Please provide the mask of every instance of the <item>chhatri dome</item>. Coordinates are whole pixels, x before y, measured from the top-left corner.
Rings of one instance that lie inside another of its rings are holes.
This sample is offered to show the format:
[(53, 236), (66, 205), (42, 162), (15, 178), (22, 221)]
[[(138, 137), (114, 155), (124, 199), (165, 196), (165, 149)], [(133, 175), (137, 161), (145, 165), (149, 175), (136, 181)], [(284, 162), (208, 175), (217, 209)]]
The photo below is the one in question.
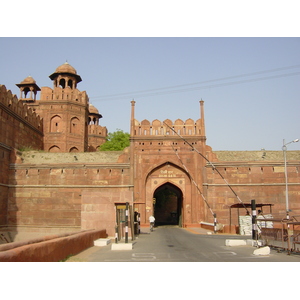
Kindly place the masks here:
[(99, 112), (97, 108), (91, 104), (89, 104), (89, 113), (92, 114), (99, 114)]
[(33, 78), (32, 76), (29, 76), (25, 78), (21, 83), (22, 84), (36, 84), (36, 82)]
[(53, 80), (59, 76), (57, 75), (70, 75), (76, 78), (76, 82), (78, 83), (82, 81), (81, 77), (78, 74), (77, 76), (77, 72), (75, 68), (71, 66), (68, 62), (65, 62), (65, 63), (56, 68), (55, 72), (49, 76), (51, 80)]
[(30, 76), (27, 76), (22, 82), (18, 84), (15, 85), (18, 86), (20, 90), (20, 99), (23, 100), (36, 100), (36, 98), (37, 92), (41, 90), (34, 79)]
[(91, 104), (89, 104), (89, 122), (90, 126), (92, 124), (99, 125), (99, 119), (103, 118), (102, 117), (102, 116), (99, 112), (97, 108)]
[(68, 62), (66, 62), (60, 66), (56, 68), (55, 72), (58, 73), (64, 73), (77, 74), (77, 72), (75, 68), (71, 66)]

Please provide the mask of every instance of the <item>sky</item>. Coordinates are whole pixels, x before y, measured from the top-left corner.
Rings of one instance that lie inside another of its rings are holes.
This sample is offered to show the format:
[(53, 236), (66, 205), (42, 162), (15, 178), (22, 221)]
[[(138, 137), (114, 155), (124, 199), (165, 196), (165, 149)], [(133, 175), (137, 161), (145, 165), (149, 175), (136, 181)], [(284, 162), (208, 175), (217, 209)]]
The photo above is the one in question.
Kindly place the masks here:
[[(214, 19), (189, 7), (184, 9), (177, 4), (172, 7), (164, 7), (158, 12), (148, 7), (137, 7), (145, 11), (149, 10), (149, 14), (128, 13), (123, 5), (118, 11), (106, 7), (107, 11), (114, 11), (114, 17), (106, 17), (103, 10), (98, 18), (98, 32), (93, 31), (96, 13), (89, 9), (89, 15), (71, 22), (69, 18), (53, 21), (53, 13), (58, 17), (70, 8), (66, 3), (60, 4), (59, 11), (54, 3), (48, 7), (49, 14), (24, 14), (22, 10), (17, 11), (15, 21), (26, 15), (26, 23), (17, 23), (17, 29), (7, 33), (0, 31), (0, 83), (4, 85), (19, 97), (19, 90), (16, 85), (29, 75), (35, 79), (39, 87), (47, 86), (54, 87), (49, 77), (56, 69), (66, 61), (76, 69), (82, 80), (78, 85), (79, 91), (86, 91), (92, 104), (97, 108), (102, 117), (100, 124), (107, 127), (110, 133), (119, 129), (129, 133), (131, 101), (135, 99), (135, 118), (139, 121), (146, 119), (150, 121), (170, 119), (195, 120), (200, 118), (200, 99), (204, 100), (205, 119), (207, 143), (214, 150), (281, 150), (284, 138), (286, 143), (300, 137), (299, 99), (300, 93), (300, 39), (294, 30), (282, 32), (283, 25), (278, 22), (278, 14), (281, 13), (283, 22), (293, 28), (293, 10), (273, 4), (270, 14), (270, 6), (265, 7), (269, 11), (267, 30), (262, 25), (252, 34), (253, 22), (239, 31), (244, 16), (246, 24), (256, 13), (255, 24), (266, 24), (266, 19), (262, 11), (257, 14), (255, 8), (247, 7), (249, 14), (226, 14), (226, 23), (221, 17), (226, 7), (214, 11)], [(110, 25), (118, 19), (120, 26), (112, 30), (100, 30), (102, 24)], [(169, 10), (169, 22), (162, 27), (163, 12)], [(42, 18), (46, 20), (45, 31), (36, 31)], [(180, 30), (185, 26), (178, 24), (179, 14), (183, 16), (183, 22), (188, 24), (186, 31)], [(300, 150), (300, 142), (288, 145), (288, 150)], [(156, 14), (156, 20), (146, 27), (142, 21), (144, 15), (146, 24)], [(196, 23), (200, 29), (207, 24), (206, 30), (192, 31)], [(217, 29), (209, 30), (218, 17)], [(283, 19), (287, 9), (292, 17)], [(32, 36), (28, 36), (28, 28), (33, 28)], [(88, 28), (87, 36), (83, 34), (84, 28)], [(184, 15), (189, 12), (191, 19)], [(275, 32), (268, 30), (275, 27)], [(230, 24), (227, 19), (234, 20)], [(175, 26), (175, 31), (169, 28)], [(157, 22), (158, 28), (153, 26)], [(136, 28), (143, 28), (140, 32)]]
[[(82, 80), (78, 85), (78, 89), (87, 93), (91, 102), (103, 117), (99, 123), (108, 128), (109, 133), (119, 129), (129, 133), (131, 100), (135, 100), (135, 118), (139, 121), (146, 119), (150, 121), (169, 119), (173, 121), (177, 119), (187, 120), (189, 118), (196, 120), (200, 118), (200, 99), (204, 100), (205, 119), (207, 144), (215, 150), (281, 150), (283, 139), (288, 142), (300, 137), (299, 99), (300, 93), (300, 38), (258, 38), (160, 37), (156, 38), (148, 37), (115, 38), (103, 37), (57, 37), (0, 37), (0, 83), (19, 97), (19, 89), (15, 84), (19, 83), (29, 75), (35, 79), (39, 87), (47, 86), (54, 87), (49, 75), (59, 66), (67, 61), (76, 69)], [(300, 150), (300, 143), (288, 145), (288, 150)]]

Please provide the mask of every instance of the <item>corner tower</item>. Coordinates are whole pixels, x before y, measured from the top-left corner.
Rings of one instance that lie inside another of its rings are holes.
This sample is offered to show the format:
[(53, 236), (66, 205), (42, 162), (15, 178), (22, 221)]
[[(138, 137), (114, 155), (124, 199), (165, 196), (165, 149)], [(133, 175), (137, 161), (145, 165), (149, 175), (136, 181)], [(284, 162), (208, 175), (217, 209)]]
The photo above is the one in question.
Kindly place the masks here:
[(108, 132), (106, 127), (100, 126), (99, 122), (102, 117), (102, 116), (99, 112), (96, 107), (95, 107), (91, 104), (89, 104), (89, 108), (88, 129), (88, 151), (90, 152), (94, 152), (99, 150), (100, 146), (104, 143), (105, 143)]
[(44, 121), (44, 150), (51, 152), (86, 152), (88, 149), (88, 127), (89, 105), (89, 100), (85, 91), (82, 92), (77, 89), (77, 84), (82, 81), (76, 70), (67, 62), (57, 68), (49, 77), (53, 82), (53, 89), (46, 87), (42, 87), (40, 100), (35, 103), (36, 112), (41, 115)]

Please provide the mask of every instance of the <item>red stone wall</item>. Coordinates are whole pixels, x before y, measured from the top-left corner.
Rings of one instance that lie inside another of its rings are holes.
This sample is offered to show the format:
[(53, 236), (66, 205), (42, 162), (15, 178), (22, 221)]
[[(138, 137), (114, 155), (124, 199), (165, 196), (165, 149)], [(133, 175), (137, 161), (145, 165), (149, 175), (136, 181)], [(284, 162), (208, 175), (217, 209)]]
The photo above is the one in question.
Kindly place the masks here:
[[(79, 228), (92, 229), (89, 224), (82, 224), (82, 211), (86, 211), (82, 201), (83, 194), (91, 188), (97, 192), (97, 196), (99, 201), (106, 198), (108, 194), (117, 195), (119, 201), (124, 201), (123, 193), (119, 193), (119, 186), (128, 185), (129, 177), (129, 165), (121, 165), (117, 164), (113, 165), (98, 166), (94, 164), (87, 164), (83, 166), (82, 163), (72, 163), (63, 165), (53, 164), (47, 166), (26, 164), (17, 164), (11, 167), (10, 174), (10, 183), (7, 214), (7, 226), (38, 228), (42, 229), (46, 227), (73, 229)], [(109, 218), (111, 222), (115, 222), (114, 214), (110, 214), (111, 208), (104, 204), (100, 213)], [(100, 223), (92, 223), (91, 226), (99, 225), (102, 229), (104, 223), (100, 219)]]
[(119, 204), (132, 203), (132, 193), (131, 188), (127, 187), (116, 187), (114, 188), (106, 188), (101, 190), (95, 189), (86, 189), (82, 191), (82, 211), (81, 213), (82, 229), (89, 229), (94, 228), (96, 229), (105, 227), (109, 236), (115, 236), (116, 216), (116, 205)]
[(24, 106), (23, 102), (18, 100), (16, 96), (11, 94), (11, 91), (7, 91), (4, 85), (0, 85), (0, 142), (8, 147), (19, 149), (20, 148), (29, 147), (36, 150), (43, 149), (43, 125), (41, 120), (39, 116), (30, 108), (28, 108), (26, 104)]
[(29, 108), (20, 101), (18, 101), (17, 97), (10, 92), (4, 85), (0, 85), (0, 225), (6, 224), (7, 220), (7, 210), (8, 188), (9, 181), (8, 176), (9, 164), (14, 162), (15, 158), (14, 151), (25, 147), (29, 147), (35, 149), (43, 149), (43, 123), (33, 110)]
[(10, 156), (10, 152), (9, 148), (4, 145), (0, 143), (0, 164), (1, 168), (0, 173), (0, 225), (4, 225), (6, 224), (7, 210), (8, 188), (8, 176), (9, 168)]
[(32, 187), (19, 188), (10, 188), (8, 206), (8, 225), (22, 226), (26, 225), (33, 226), (39, 226), (43, 227), (48, 226), (59, 226), (79, 228), (81, 224), (80, 217), (81, 208), (80, 189), (72, 188), (52, 188)]
[[(286, 213), (285, 183), (284, 166), (283, 162), (255, 163), (248, 162), (238, 163), (213, 163), (225, 178), (239, 198), (245, 203), (250, 203), (252, 199), (256, 199), (256, 203), (266, 203), (275, 204), (272, 207), (272, 215), (284, 217)], [(207, 169), (207, 182), (203, 184), (206, 191), (207, 198), (213, 209), (217, 214), (218, 222), (225, 224), (229, 224), (229, 205), (240, 202), (218, 173), (208, 166)], [(292, 211), (289, 215), (300, 215), (299, 196), (300, 198), (300, 174), (299, 176), (300, 167), (299, 163), (289, 162), (288, 172), (289, 192), (289, 206)], [(237, 226), (237, 209), (232, 209), (232, 219)], [(240, 214), (245, 215), (246, 209), (240, 209)], [(269, 207), (264, 207), (264, 213), (269, 213)], [(209, 218), (207, 221), (213, 222), (213, 218)]]

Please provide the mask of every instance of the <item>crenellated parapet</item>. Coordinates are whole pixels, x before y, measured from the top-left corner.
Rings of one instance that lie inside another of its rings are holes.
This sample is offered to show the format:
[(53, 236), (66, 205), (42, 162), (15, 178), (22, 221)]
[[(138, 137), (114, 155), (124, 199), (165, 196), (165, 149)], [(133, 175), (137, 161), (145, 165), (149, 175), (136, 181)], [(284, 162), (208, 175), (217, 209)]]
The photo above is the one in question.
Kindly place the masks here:
[(18, 100), (17, 96), (12, 94), (10, 90), (9, 89), (8, 91), (4, 85), (0, 85), (0, 104), (3, 110), (4, 110), (11, 115), (25, 123), (26, 123), (30, 126), (32, 126), (36, 129), (41, 132), (43, 131), (43, 122), (39, 115), (37, 115), (35, 111), (31, 108), (29, 107), (20, 100)]
[(135, 119), (134, 121), (133, 136), (170, 136), (178, 134), (182, 136), (204, 136), (204, 130), (201, 119), (196, 120), (188, 119), (185, 121), (178, 119), (173, 122), (171, 120), (167, 119), (163, 121), (155, 120), (151, 122), (147, 120), (144, 120), (140, 122)]
[(59, 102), (66, 101), (73, 101), (80, 104), (86, 105), (89, 101), (86, 91), (80, 91), (77, 89), (73, 89), (69, 87), (62, 88), (60, 87), (54, 87), (56, 88), (52, 89), (49, 87), (42, 87), (41, 90), (40, 101), (54, 101), (52, 102), (59, 101)]
[(190, 118), (185, 121), (178, 119), (173, 122), (169, 119), (162, 121), (156, 119), (151, 122), (146, 119), (140, 122), (135, 119), (135, 102), (134, 99), (131, 103), (131, 119), (130, 134), (132, 138), (142, 138), (153, 137), (160, 138), (168, 136), (183, 136), (191, 138), (200, 138), (205, 139), (205, 133), (204, 110), (204, 100), (199, 101), (200, 105), (200, 119), (196, 120), (196, 121)]

